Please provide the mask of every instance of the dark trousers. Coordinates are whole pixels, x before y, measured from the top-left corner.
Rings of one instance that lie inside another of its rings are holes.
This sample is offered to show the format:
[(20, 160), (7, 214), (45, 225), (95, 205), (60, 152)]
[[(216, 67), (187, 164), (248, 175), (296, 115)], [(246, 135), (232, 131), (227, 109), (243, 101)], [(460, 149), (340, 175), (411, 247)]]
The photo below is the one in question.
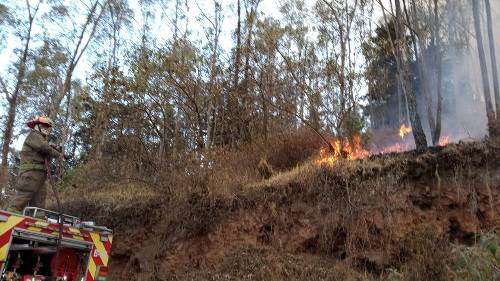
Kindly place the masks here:
[(46, 185), (46, 171), (25, 171), (20, 174), (16, 184), (16, 189), (17, 193), (14, 198), (10, 203), (10, 207), (17, 209), (20, 213), (26, 206), (34, 206), (42, 208), (45, 208), (45, 202), (47, 190)]

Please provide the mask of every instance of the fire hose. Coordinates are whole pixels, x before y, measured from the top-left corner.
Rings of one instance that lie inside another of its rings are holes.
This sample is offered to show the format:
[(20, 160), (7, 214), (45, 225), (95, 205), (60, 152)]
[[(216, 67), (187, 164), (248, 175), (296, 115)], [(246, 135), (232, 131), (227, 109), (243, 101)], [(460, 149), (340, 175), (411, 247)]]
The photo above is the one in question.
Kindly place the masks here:
[[(63, 227), (64, 225), (61, 201), (53, 179), (51, 174), (50, 163), (49, 165), (49, 161), (46, 157), (45, 161), (45, 165), (47, 173), (47, 178), (52, 191), (56, 200), (57, 205), (58, 207), (59, 225), (59, 229), (58, 238), (56, 246), (56, 254), (55, 259), (58, 260), (60, 251), (60, 248), (62, 240), (64, 228)], [(59, 164), (62, 165), (62, 163)]]

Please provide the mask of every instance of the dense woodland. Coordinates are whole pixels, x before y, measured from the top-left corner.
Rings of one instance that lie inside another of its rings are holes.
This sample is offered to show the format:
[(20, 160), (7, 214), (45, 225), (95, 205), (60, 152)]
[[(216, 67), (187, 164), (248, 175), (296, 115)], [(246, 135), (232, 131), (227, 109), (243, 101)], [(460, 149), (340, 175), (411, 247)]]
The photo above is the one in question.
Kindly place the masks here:
[[(378, 129), (387, 128), (396, 130), (402, 122), (411, 125), (416, 148), (421, 149), (438, 144), (446, 122), (458, 123), (461, 113), (454, 104), (466, 100), (475, 100), (481, 109), (479, 120), (486, 120), (490, 135), (498, 134), (497, 123), (500, 107), (499, 78), (495, 53), (495, 23), (500, 7), (490, 7), (490, 0), (349, 0), (319, 0), (314, 3), (301, 0), (276, 1), (274, 14), (261, 8), (269, 0), (147, 0), (137, 1), (125, 0), (11, 1), (1, 0), (0, 5), (0, 49), (5, 55), (0, 69), (1, 143), (1, 182), (6, 184), (16, 172), (15, 140), (26, 131), (25, 122), (36, 115), (47, 115), (57, 121), (51, 142), (63, 147), (68, 157), (65, 168), (93, 167), (114, 178), (134, 178), (165, 186), (179, 171), (189, 173), (187, 163), (204, 168), (213, 167), (212, 155), (246, 151), (253, 158), (268, 158), (277, 169), (297, 164), (296, 158), (285, 164), (272, 160), (275, 151), (308, 157), (332, 137), (348, 142), (361, 135), (366, 147)], [(459, 58), (472, 57), (481, 71), (455, 75), (452, 70), (474, 67)], [(279, 145), (293, 147), (283, 151)], [(478, 87), (470, 81), (479, 81)]]

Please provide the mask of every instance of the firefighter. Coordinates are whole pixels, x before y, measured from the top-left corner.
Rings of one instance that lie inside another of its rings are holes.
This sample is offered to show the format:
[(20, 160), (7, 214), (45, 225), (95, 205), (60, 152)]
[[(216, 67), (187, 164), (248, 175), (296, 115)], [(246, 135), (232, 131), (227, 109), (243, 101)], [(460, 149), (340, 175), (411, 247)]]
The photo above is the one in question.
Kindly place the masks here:
[(9, 211), (20, 213), (27, 205), (45, 208), (46, 185), (48, 161), (52, 158), (57, 158), (64, 159), (64, 155), (48, 143), (48, 135), (50, 134), (53, 124), (50, 118), (43, 116), (38, 116), (27, 123), (27, 125), (31, 130), (23, 144), (20, 154), (20, 160), (19, 175), (16, 186), (17, 193), (10, 203)]

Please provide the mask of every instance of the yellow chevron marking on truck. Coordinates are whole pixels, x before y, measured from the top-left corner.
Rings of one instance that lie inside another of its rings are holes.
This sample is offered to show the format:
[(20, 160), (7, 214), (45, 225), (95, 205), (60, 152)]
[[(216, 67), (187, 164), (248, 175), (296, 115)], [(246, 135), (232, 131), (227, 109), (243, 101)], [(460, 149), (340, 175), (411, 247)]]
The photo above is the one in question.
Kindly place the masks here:
[(19, 223), (24, 220), (24, 218), (15, 216), (10, 216), (6, 222), (2, 223), (0, 223), (0, 235), (4, 234), (6, 232), (11, 229)]
[(28, 227), (27, 229), (32, 231), (41, 232), (42, 230), (42, 228), (38, 227)]
[(85, 239), (80, 235), (73, 235), (72, 238), (75, 239), (85, 241)]
[(74, 235), (81, 235), (81, 233), (79, 229), (71, 227), (69, 227), (69, 232), (70, 232)]
[(48, 226), (49, 224), (48, 222), (36, 221), (35, 224), (37, 227), (41, 227), (43, 228)]
[(7, 258), (8, 252), (10, 245), (10, 243), (7, 243), (1, 247), (0, 250), (0, 261), (5, 261)]
[(92, 239), (96, 248), (96, 250), (100, 257), (104, 265), (107, 266), (108, 262), (108, 255), (104, 246), (100, 239), (100, 235), (95, 233), (90, 233)]
[[(0, 235), (2, 235), (9, 231), (24, 219), (25, 218), (14, 216), (10, 216), (6, 222), (0, 223)], [(2, 261), (6, 260), (10, 246), (10, 242), (7, 243), (3, 245), (0, 245), (0, 260)]]
[[(97, 268), (95, 263), (93, 257), (90, 257), (90, 259), (88, 273), (89, 271), (92, 277), (92, 280), (95, 280), (95, 277)], [(94, 251), (96, 250), (95, 248)]]

